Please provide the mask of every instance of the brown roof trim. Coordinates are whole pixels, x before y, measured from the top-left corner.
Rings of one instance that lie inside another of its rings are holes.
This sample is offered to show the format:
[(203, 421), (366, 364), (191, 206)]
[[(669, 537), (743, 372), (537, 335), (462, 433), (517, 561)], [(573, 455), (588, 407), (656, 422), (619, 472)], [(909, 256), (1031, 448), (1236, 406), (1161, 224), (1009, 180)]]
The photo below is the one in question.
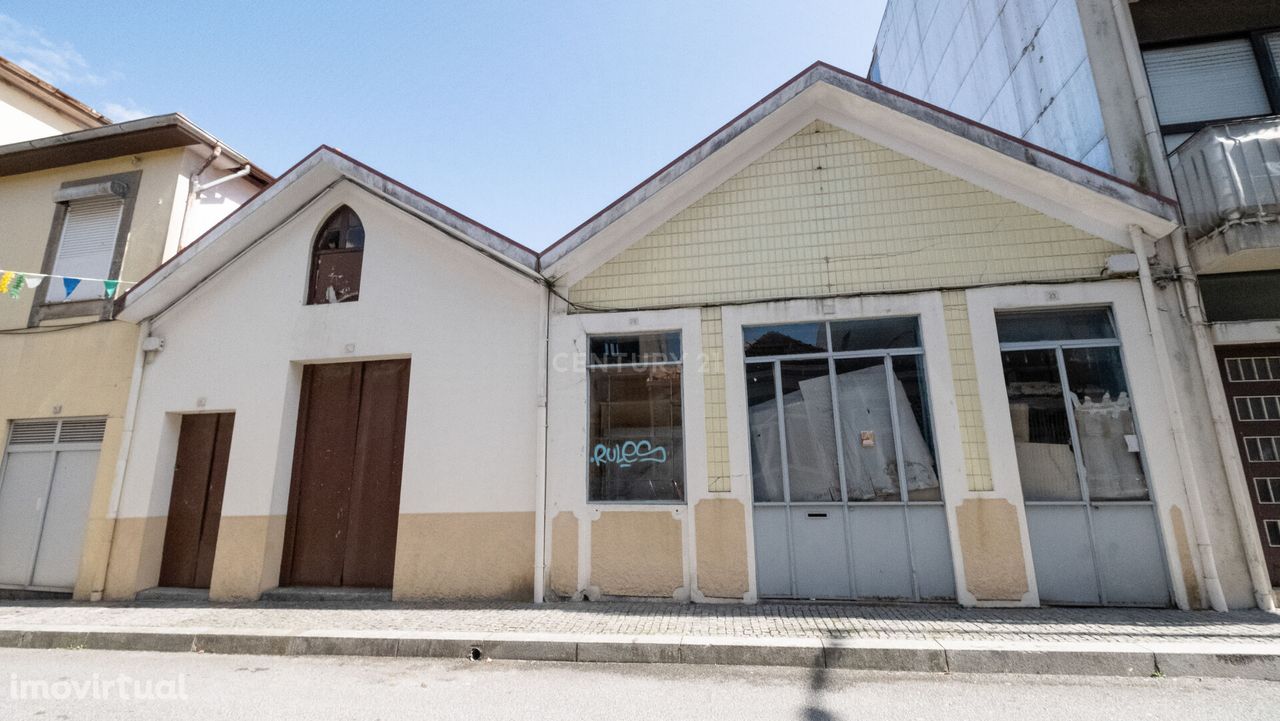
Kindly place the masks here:
[(89, 106), (6, 58), (0, 55), (0, 80), (6, 74), (12, 77), (12, 84), (25, 90), (55, 110), (90, 125), (111, 125), (111, 120)]
[(861, 84), (877, 91), (893, 96), (918, 107), (970, 127), (979, 132), (1011, 142), (1037, 154), (1065, 163), (1112, 183), (1152, 198), (1164, 204), (1176, 207), (1176, 201), (1118, 177), (1025, 140), (942, 108), (822, 61), (816, 61), (747, 108), (616, 199), (540, 252), (540, 260), (562, 244), (658, 179), (685, 159), (717, 141), (719, 136), (797, 83), (805, 82), (806, 86), (822, 81), (818, 71), (829, 72), (855, 84)]
[(204, 131), (180, 114), (175, 113), (135, 120), (0, 146), (0, 177), (179, 147), (202, 145), (209, 147), (222, 146), (224, 156), (239, 164), (250, 166), (249, 178), (262, 185), (272, 182), (273, 177), (240, 154), (222, 145), (221, 141)]

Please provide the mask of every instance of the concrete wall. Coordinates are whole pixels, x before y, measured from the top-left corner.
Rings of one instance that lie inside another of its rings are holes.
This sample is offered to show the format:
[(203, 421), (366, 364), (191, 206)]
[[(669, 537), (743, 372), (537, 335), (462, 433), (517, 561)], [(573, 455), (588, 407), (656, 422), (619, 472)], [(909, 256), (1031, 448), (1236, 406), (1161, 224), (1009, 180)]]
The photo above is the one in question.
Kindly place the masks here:
[[(1100, 102), (1101, 89), (1094, 75), (1123, 74), (1123, 64), (1111, 65), (1115, 57), (1096, 57), (1106, 42), (1094, 36), (1108, 31), (1102, 12), (1109, 12), (1109, 3), (1092, 0), (889, 0), (876, 43), (876, 61), (872, 73), (884, 84), (1092, 166), (1133, 180), (1140, 176), (1126, 148), (1113, 148), (1117, 140), (1107, 132), (1120, 130), (1106, 119), (1107, 103)], [(1093, 22), (1082, 24), (1082, 16)]]
[[(336, 186), (190, 296), (154, 321), (152, 332), (167, 343), (144, 367), (134, 438), (123, 485), (119, 529), (107, 584), (108, 597), (127, 597), (156, 583), (172, 478), (179, 413), (223, 411), (236, 413), (211, 593), (214, 598), (251, 598), (278, 584), (302, 367), (306, 363), (409, 357), (411, 369), (394, 593), (399, 597), (532, 597), (534, 505), (540, 319), (545, 297), (538, 285), (347, 182)], [(360, 301), (338, 305), (303, 306), (312, 239), (322, 221), (344, 203), (360, 215), (366, 231)]]
[[(737, 588), (722, 575), (698, 572), (705, 549), (713, 543), (721, 555), (747, 552), (745, 600), (755, 599), (750, 517), (751, 492), (742, 386), (741, 325), (910, 313), (922, 317), (925, 339), (959, 599), (968, 604), (1038, 603), (1017, 477), (1006, 462), (1013, 448), (989, 435), (1009, 424), (1007, 402), (984, 396), (983, 387), (1004, 387), (993, 335), (974, 333), (974, 323), (992, 324), (993, 305), (975, 305), (968, 287), (997, 286), (1031, 289), (1023, 305), (1049, 307), (1083, 302), (1112, 304), (1126, 322), (1122, 337), (1131, 371), (1149, 366), (1152, 350), (1145, 330), (1136, 280), (1099, 282), (1107, 258), (1125, 249), (824, 122), (815, 122), (768, 152), (570, 287), (569, 300), (592, 309), (618, 309), (607, 314), (563, 307), (553, 317), (548, 539), (553, 590), (560, 596), (610, 594), (598, 581), (597, 533), (623, 515), (653, 514), (679, 523), (687, 590), (651, 578), (642, 595), (715, 598), (702, 587)], [(589, 333), (622, 333), (682, 329), (685, 345), (685, 437), (688, 504), (658, 506), (585, 504), (586, 468), (585, 371), (555, 364), (560, 354), (582, 354)], [(1144, 444), (1156, 454), (1170, 457), (1171, 431), (1162, 419), (1163, 389), (1142, 382)], [(1166, 526), (1185, 503), (1179, 469), (1160, 459), (1155, 476)], [(723, 537), (700, 527), (703, 504), (720, 501), (716, 521), (723, 524), (729, 508), (746, 518), (745, 529), (726, 524)], [(1171, 579), (1181, 579), (1184, 557), (1172, 532), (1165, 536)], [(1198, 605), (1199, 597), (1172, 580), (1179, 605)], [(859, 295), (823, 301), (777, 299)], [(1025, 284), (1046, 281), (1071, 284), (1038, 287)], [(671, 554), (665, 544), (652, 552)], [(633, 544), (631, 556), (645, 552)]]

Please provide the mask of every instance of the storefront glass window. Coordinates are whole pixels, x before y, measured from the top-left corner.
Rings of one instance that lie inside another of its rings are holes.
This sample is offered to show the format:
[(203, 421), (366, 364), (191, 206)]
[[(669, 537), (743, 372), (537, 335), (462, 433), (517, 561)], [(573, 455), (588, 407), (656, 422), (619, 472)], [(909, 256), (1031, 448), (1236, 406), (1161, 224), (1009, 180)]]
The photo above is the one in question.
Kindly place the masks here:
[(684, 472), (681, 393), (682, 357), (679, 332), (622, 336), (594, 337), (590, 339), (589, 386), (589, 410), (588, 494), (590, 502), (684, 502)]
[(748, 404), (752, 444), (752, 478), (756, 502), (940, 502), (942, 497), (935, 459), (923, 354), (919, 344), (918, 320), (912, 316), (751, 327), (744, 328)]
[(1126, 381), (1119, 343), (1115, 338), (1108, 309), (1078, 309), (1065, 312), (1021, 312), (997, 317), (1014, 440), (1025, 500), (1032, 502), (1075, 501), (1144, 501), (1149, 499), (1130, 394)]

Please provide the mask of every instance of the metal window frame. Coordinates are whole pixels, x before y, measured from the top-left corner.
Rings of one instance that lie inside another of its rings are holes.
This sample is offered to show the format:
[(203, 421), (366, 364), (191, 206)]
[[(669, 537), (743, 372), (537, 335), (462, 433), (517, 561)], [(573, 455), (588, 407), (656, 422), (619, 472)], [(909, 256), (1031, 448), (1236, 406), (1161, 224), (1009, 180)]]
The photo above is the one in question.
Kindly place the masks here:
[[(744, 356), (744, 367), (768, 365), (773, 378), (781, 459), (783, 501), (756, 501), (754, 483), (752, 483), (752, 507), (785, 507), (790, 597), (798, 598), (791, 508), (832, 508), (838, 505), (841, 509), (849, 583), (850, 598), (858, 598), (853, 545), (851, 512), (857, 507), (898, 507), (902, 512), (912, 591), (911, 601), (920, 601), (921, 597), (909, 513), (912, 507), (945, 506), (945, 495), (940, 469), (935, 469), (939, 479), (939, 501), (911, 501), (906, 482), (899, 411), (894, 385), (893, 360), (898, 357), (918, 357), (921, 364), (922, 397), (929, 411), (927, 420), (931, 450), (937, 463), (936, 432), (927, 376), (927, 358), (922, 346), (904, 348), (833, 351), (762, 356)], [(836, 361), (847, 359), (879, 359), (884, 369), (896, 461), (900, 501), (850, 501), (848, 494), (848, 483), (841, 434), (842, 424), (836, 380)], [(840, 501), (792, 501), (791, 494), (785, 418), (780, 366), (785, 361), (826, 360), (832, 404), (832, 415), (840, 496)], [(827, 348), (832, 348), (832, 323), (885, 318), (912, 318), (919, 334), (920, 315), (892, 315), (815, 321), (796, 321), (794, 325), (822, 324)], [(787, 326), (793, 323), (769, 323), (770, 327)]]
[[(1259, 505), (1280, 505), (1280, 477), (1270, 476), (1258, 476), (1252, 478), (1254, 484), (1255, 496), (1256, 500)], [(1262, 491), (1265, 486), (1270, 500), (1263, 500), (1263, 495)]]
[[(48, 510), (53, 492), (53, 483), (56, 476), (60, 454), (65, 452), (92, 451), (100, 452), (105, 439), (95, 442), (82, 441), (70, 442), (59, 441), (65, 421), (103, 418), (100, 416), (77, 417), (50, 419), (10, 419), (4, 452), (0, 457), (0, 488), (3, 487), (11, 453), (49, 454), (50, 461), (44, 501), (41, 507), (41, 517), (28, 565), (27, 584), (12, 584), (0, 583), (0, 589), (65, 592), (69, 589), (61, 587), (39, 586), (33, 585), (34, 577), (41, 550)], [(29, 420), (53, 420), (57, 422), (55, 441), (48, 443), (24, 443), (16, 444), (11, 442), (14, 423)]]
[[(1156, 499), (1146, 451), (1128, 372), (1123, 356), (1123, 350), (1113, 309), (1107, 305), (1104, 309), (1108, 314), (1117, 337), (1066, 341), (1009, 342), (999, 344), (999, 352), (1026, 350), (1053, 350), (1058, 372), (1063, 406), (1066, 411), (1073, 455), (1077, 470), (1077, 482), (1081, 498), (1077, 500), (1034, 501), (1023, 499), (1024, 506), (1041, 507), (1080, 507), (1084, 509), (1087, 529), (1100, 603), (1104, 606), (1108, 603), (1105, 580), (1098, 554), (1098, 545), (1094, 527), (1093, 511), (1100, 506), (1146, 506), (1156, 512)], [(1120, 351), (1121, 375), (1130, 394), (1135, 435), (1138, 439), (1139, 459), (1147, 488), (1147, 500), (1096, 500), (1091, 497), (1079, 434), (1071, 401), (1071, 393), (1065, 365), (1065, 349), (1115, 348)], [(1163, 543), (1163, 536), (1157, 522), (1157, 531), (1160, 538), (1159, 550), (1166, 569), (1168, 564)], [(1050, 313), (1057, 308), (1043, 311)]]
[[(121, 196), (122, 207), (112, 259), (107, 278), (118, 279), (121, 273), (143, 170), (68, 181), (61, 184), (60, 192), (84, 186), (110, 184), (114, 187), (124, 184), (125, 194)], [(47, 279), (36, 288), (28, 317), (28, 327), (35, 327), (45, 320), (95, 316), (100, 320), (109, 320), (112, 316), (115, 300), (106, 298), (64, 302), (47, 302), (51, 279)], [(53, 271), (71, 201), (55, 202), (54, 214), (40, 272), (47, 275)]]
[(1280, 536), (1280, 520), (1274, 519), (1264, 519), (1263, 522), (1264, 535), (1269, 547), (1280, 548), (1280, 544), (1274, 543), (1271, 542), (1271, 528), (1276, 528), (1277, 536)]
[[(684, 384), (687, 376), (685, 365), (685, 346), (682, 327), (648, 329), (632, 332), (585, 333), (587, 355), (590, 359), (590, 340), (594, 337), (616, 337), (678, 334), (680, 338), (680, 360), (617, 364), (586, 363), (584, 367), (586, 376), (585, 403), (586, 421), (584, 431), (586, 452), (584, 459), (584, 478), (586, 503), (590, 505), (668, 507), (688, 507), (688, 470), (687, 439), (686, 396)], [(664, 366), (681, 366), (680, 388), (681, 392), (680, 415), (681, 462), (679, 483), (682, 498), (674, 500), (596, 500), (591, 498), (591, 455), (590, 450), (593, 446), (591, 423), (592, 405), (591, 370), (637, 369)]]

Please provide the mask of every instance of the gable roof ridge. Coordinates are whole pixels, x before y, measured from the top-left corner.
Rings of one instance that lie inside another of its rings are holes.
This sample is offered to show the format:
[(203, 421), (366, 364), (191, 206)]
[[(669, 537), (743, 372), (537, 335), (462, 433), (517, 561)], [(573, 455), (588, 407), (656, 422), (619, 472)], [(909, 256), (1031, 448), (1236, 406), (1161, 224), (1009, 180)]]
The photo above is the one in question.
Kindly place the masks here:
[(1171, 218), (1177, 205), (1175, 200), (1005, 132), (978, 122), (822, 61), (816, 61), (766, 95), (550, 245), (539, 254), (540, 270), (559, 261), (594, 236), (697, 165), (808, 88), (823, 83), (896, 111), (1011, 158), (1041, 169), (1092, 190), (1132, 204), (1132, 196), (1139, 196), (1149, 206), (1161, 206)]

